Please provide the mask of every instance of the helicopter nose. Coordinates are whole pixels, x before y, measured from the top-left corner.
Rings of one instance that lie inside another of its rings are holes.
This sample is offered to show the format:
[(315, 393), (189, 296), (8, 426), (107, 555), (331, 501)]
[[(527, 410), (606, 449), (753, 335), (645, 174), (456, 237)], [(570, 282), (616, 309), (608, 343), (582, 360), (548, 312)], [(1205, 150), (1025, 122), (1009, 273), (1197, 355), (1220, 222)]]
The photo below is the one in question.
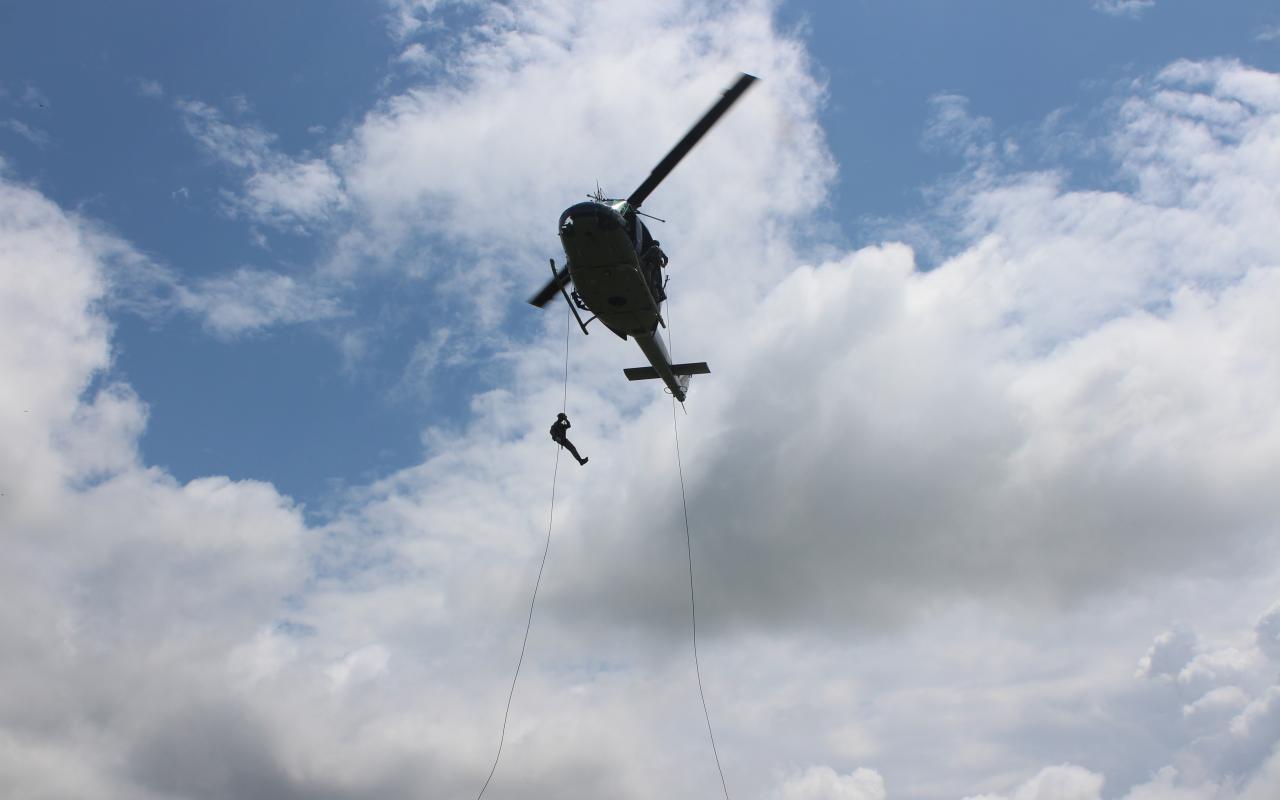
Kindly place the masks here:
[(587, 226), (602, 231), (612, 230), (621, 227), (623, 223), (622, 219), (618, 213), (608, 206), (593, 202), (583, 202), (566, 209), (561, 216), (559, 228), (561, 235), (571, 234), (575, 227), (580, 228)]

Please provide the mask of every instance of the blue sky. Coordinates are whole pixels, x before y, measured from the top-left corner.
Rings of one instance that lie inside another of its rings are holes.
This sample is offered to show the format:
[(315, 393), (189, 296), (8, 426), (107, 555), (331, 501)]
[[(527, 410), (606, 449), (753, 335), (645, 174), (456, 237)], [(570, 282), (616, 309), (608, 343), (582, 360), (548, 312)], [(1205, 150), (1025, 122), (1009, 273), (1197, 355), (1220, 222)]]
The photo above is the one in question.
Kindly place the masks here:
[[(92, 215), (188, 281), (248, 266), (301, 276), (323, 260), (333, 241), (321, 231), (264, 230), (259, 222), (222, 213), (219, 198), (232, 176), (191, 139), (173, 103), (197, 100), (270, 134), (278, 151), (292, 155), (324, 153), (382, 101), (419, 79), (396, 60), (407, 44), (388, 35), (387, 13), (375, 3), (231, 3), (205, 8), (141, 2), (112, 7), (88, 3), (24, 4), (9, 9), (2, 59), (8, 117), (48, 140), (38, 145), (11, 127), (3, 132), (9, 169), (65, 206)], [(1057, 108), (1085, 131), (1112, 88), (1178, 58), (1242, 57), (1262, 68), (1276, 66), (1276, 45), (1258, 38), (1277, 22), (1267, 4), (1166, 2), (1141, 14), (1104, 14), (1084, 2), (1034, 7), (998, 2), (782, 4), (777, 24), (804, 40), (827, 94), (819, 117), (840, 173), (829, 202), (814, 210), (834, 243), (868, 244), (887, 231), (902, 237), (901, 221), (929, 216), (928, 188), (963, 167), (958, 153), (921, 146), (938, 94), (961, 95), (999, 136), (1032, 130)], [(457, 425), (466, 408), (465, 392), (421, 394), (398, 385), (413, 347), (447, 312), (432, 307), (431, 287), (410, 278), (360, 286), (342, 300), (345, 326), (389, 317), (375, 356), (345, 369), (323, 322), (216, 340), (189, 316), (153, 320), (118, 312), (115, 368), (146, 397), (152, 415), (142, 444), (147, 457), (183, 478), (226, 473), (269, 480), (316, 511), (335, 484), (361, 483), (408, 465), (421, 455), (420, 429), (429, 424)], [(1095, 176), (1078, 153), (1040, 153), (1024, 150), (1024, 167), (1065, 165), (1085, 183)], [(638, 180), (663, 151), (663, 141), (646, 150), (618, 157), (616, 180)], [(427, 43), (444, 38), (469, 12), (445, 9), (438, 29), (420, 37)], [(505, 298), (514, 330), (531, 331), (518, 293)], [(550, 249), (520, 253), (535, 283)], [(449, 378), (472, 391), (492, 384), (463, 368)], [(427, 260), (438, 254), (423, 249), (402, 254), (405, 260)], [(925, 266), (943, 254), (917, 243)], [(588, 190), (603, 176), (585, 175), (573, 176)], [(22, 99), (30, 89), (49, 102), (34, 106)]]
[[(324, 147), (342, 127), (358, 119), (378, 97), (392, 51), (378, 9), (344, 3), (279, 5), (239, 4), (203, 9), (148, 2), (110, 9), (95, 2), (52, 6), (34, 4), (13, 8), (3, 59), (15, 95), (30, 85), (56, 100), (22, 118), (55, 138), (43, 149), (14, 136), (7, 160), (66, 206), (82, 209), (131, 239), (139, 248), (188, 277), (213, 275), (248, 263), (304, 271), (324, 247), (309, 236), (273, 235), (269, 252), (255, 245), (250, 226), (218, 212), (218, 193), (226, 177), (184, 131), (173, 98), (204, 98), (221, 106), (245, 104), (246, 116), (278, 136), (280, 147), (292, 152)], [(121, 314), (116, 367), (147, 396), (153, 412), (144, 446), (150, 458), (185, 477), (228, 472), (276, 481), (304, 499), (318, 499), (331, 477), (347, 481), (402, 464), (419, 451), (414, 427), (427, 418), (420, 409), (386, 400), (386, 384), (342, 377), (333, 348), (314, 330), (284, 331), (244, 343), (211, 340), (190, 318), (157, 322)], [(164, 94), (150, 97), (143, 87), (155, 85)]]
[[(0, 316), (0, 536), (3, 540), (0, 685), (0, 795), (167, 798), (473, 796), (487, 771), (543, 540), (553, 449), (544, 433), (561, 401), (565, 318), (524, 304), (560, 251), (552, 221), (598, 183), (615, 195), (631, 189), (741, 69), (763, 78), (645, 205), (669, 256), (675, 355), (712, 363), (678, 419), (699, 579), (704, 675), (730, 789), (763, 800), (1262, 800), (1280, 791), (1279, 505), (1280, 277), (1280, 14), (1271, 3), (1109, 0), (1044, 3), (856, 0), (850, 3), (386, 0), (382, 2), (11, 4), (0, 10)], [(596, 334), (570, 339), (569, 414), (589, 467), (558, 472), (555, 541), (496, 791), (523, 797), (717, 796), (689, 662), (685, 548), (666, 395), (619, 374), (641, 358), (633, 344)]]
[(1178, 58), (1240, 57), (1260, 66), (1276, 65), (1275, 42), (1259, 41), (1258, 35), (1275, 24), (1275, 12), (1264, 2), (1224, 3), (1164, 2), (1142, 14), (1103, 15), (1086, 2), (1023, 4), (985, 0), (969, 3), (929, 2), (870, 2), (783, 5), (780, 21), (800, 23), (831, 94), (821, 120), (842, 169), (842, 182), (835, 195), (837, 216), (848, 230), (859, 216), (899, 216), (920, 211), (920, 190), (959, 164), (921, 152), (919, 135), (930, 121), (928, 99), (941, 93), (967, 96), (975, 113), (990, 119), (996, 131), (1013, 133), (1037, 126), (1053, 111), (1064, 108), (1082, 125), (1119, 82), (1131, 80)]

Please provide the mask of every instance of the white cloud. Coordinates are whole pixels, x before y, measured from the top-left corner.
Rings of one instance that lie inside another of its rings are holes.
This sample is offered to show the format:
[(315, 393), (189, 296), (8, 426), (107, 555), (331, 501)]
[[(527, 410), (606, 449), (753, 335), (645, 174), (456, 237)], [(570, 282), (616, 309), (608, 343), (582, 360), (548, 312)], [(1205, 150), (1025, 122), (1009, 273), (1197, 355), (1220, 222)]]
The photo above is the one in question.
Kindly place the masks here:
[[(1249, 637), (1237, 620), (1274, 602), (1276, 485), (1280, 464), (1275, 306), (1280, 301), (1276, 77), (1231, 63), (1181, 64), (1131, 91), (1110, 141), (1132, 191), (1073, 191), (1063, 176), (986, 171), (948, 185), (968, 239), (952, 258), (926, 274), (895, 243), (810, 261), (805, 224), (833, 173), (816, 121), (821, 94), (798, 45), (771, 30), (767, 5), (698, 11), (604, 4), (572, 42), (559, 23), (573, 8), (523, 4), (459, 64), (459, 85), (411, 91), (374, 111), (335, 160), (363, 216), (352, 236), (389, 232), (409, 242), (418, 223), (476, 257), (475, 286), (495, 277), (501, 303), (546, 265), (522, 273), (506, 253), (555, 246), (546, 222), (593, 170), (648, 169), (743, 61), (764, 65), (762, 82), (661, 192), (674, 222), (659, 232), (673, 257), (676, 347), (712, 361), (680, 422), (696, 557), (704, 677), (729, 782), (749, 797), (1088, 798), (1258, 800), (1276, 788), (1276, 688), (1266, 616)], [(100, 236), (32, 190), (0, 183), (0, 416), (4, 606), (0, 606), (0, 795), (361, 797), (472, 796), (488, 771), (544, 530), (553, 451), (544, 431), (560, 401), (561, 318), (549, 317), (545, 342), (506, 344), (504, 381), (474, 399), (465, 426), (429, 431), (426, 460), (351, 493), (331, 524), (308, 529), (297, 507), (266, 484), (211, 477), (181, 484), (136, 456), (146, 401), (119, 383), (97, 386), (110, 364), (110, 325), (101, 312), (112, 256)], [(570, 411), (591, 467), (559, 473), (554, 548), (495, 789), (520, 797), (702, 797), (718, 790), (689, 662), (685, 553), (665, 398), (620, 379), (623, 342), (574, 338)], [(228, 334), (329, 306), (297, 279), (249, 269), (190, 288), (184, 298)], [(270, 136), (193, 108), (193, 124), (212, 154), (254, 176), (273, 164)], [(1169, 619), (1185, 619), (1185, 632), (1156, 644), (1136, 680), (1133, 661)], [(428, 361), (464, 330), (424, 342)], [(652, 109), (645, 132), (630, 123), (634, 106)], [(652, 86), (634, 81), (640, 64), (653, 66)], [(485, 223), (502, 199), (499, 232)]]
[[(751, 238), (754, 225), (728, 226), (716, 241), (757, 255), (726, 254), (692, 236), (671, 248), (682, 290), (676, 297), (681, 347), (713, 361), (714, 377), (696, 385), (686, 442), (701, 588), (721, 631), (785, 637), (796, 630), (898, 629), (905, 619), (927, 627), (940, 608), (976, 601), (1050, 619), (1098, 598), (1232, 569), (1267, 571), (1274, 551), (1251, 555), (1276, 512), (1269, 487), (1276, 468), (1274, 331), (1264, 310), (1275, 301), (1278, 243), (1264, 210), (1275, 203), (1269, 147), (1276, 139), (1267, 76), (1231, 63), (1181, 64), (1134, 92), (1109, 145), (1136, 182), (1134, 193), (1068, 190), (1061, 175), (984, 172), (950, 187), (971, 245), (932, 272), (920, 274), (903, 246), (872, 248), (768, 281), (795, 248)], [(660, 404), (629, 420), (620, 411), (636, 394), (615, 375), (624, 348), (592, 339), (575, 346), (575, 403), (586, 451), (627, 454), (592, 464), (591, 481), (575, 491), (556, 553), (563, 575), (547, 587), (556, 618), (606, 634), (618, 626), (678, 632), (686, 620), (677, 559), (663, 533), (680, 527), (669, 443), (653, 436), (669, 412)], [(448, 530), (442, 540), (407, 548), (432, 569), (470, 532), (498, 559), (508, 542), (499, 531), (519, 524), (493, 494), (478, 502), (466, 485), (523, 486), (517, 508), (537, 495), (520, 477), (537, 465), (522, 447), (544, 427), (536, 409), (558, 406), (556, 318), (550, 347), (522, 355), (514, 386), (477, 399), (473, 427), (432, 440), (440, 457), (381, 486), (361, 525), (387, 531)], [(966, 692), (946, 683), (893, 712), (914, 721), (945, 707), (958, 720), (991, 719), (986, 736), (961, 748), (938, 734), (957, 774), (1018, 769), (1016, 786), (1038, 770), (1017, 743), (1022, 708), (1058, 697), (1029, 739), (1074, 742), (1108, 730), (1065, 788), (1098, 794), (1098, 777), (1120, 772), (1119, 793), (1167, 762), (1167, 748), (1078, 705), (1097, 685), (1065, 676), (1019, 694), (1000, 685)], [(1196, 652), (1190, 643), (1179, 656), (1149, 658), (1150, 672), (1175, 676), (1194, 660), (1193, 678), (1166, 706), (1145, 694), (1117, 699), (1140, 723), (1181, 719), (1201, 675), (1226, 676), (1231, 651)], [(877, 742), (887, 775), (908, 772), (892, 755), (910, 746), (905, 738)], [(388, 162), (412, 141), (387, 118)], [(446, 191), (445, 215), (475, 200), (460, 187)], [(412, 193), (385, 199), (389, 217), (415, 206)], [(411, 156), (398, 180), (424, 187)], [(935, 785), (903, 789), (910, 796), (949, 796)], [(512, 437), (522, 449), (514, 464), (502, 460)], [(1252, 98), (1243, 112), (1222, 113), (1240, 96)], [(783, 192), (773, 220), (794, 213)], [(1192, 135), (1182, 148), (1165, 145), (1181, 131)], [(603, 507), (615, 522), (603, 525), (589, 510)], [(961, 738), (970, 732), (959, 720), (946, 731)], [(489, 102), (486, 113), (502, 116), (502, 102)], [(950, 664), (957, 643), (937, 655)], [(1209, 724), (1198, 711), (1186, 724)], [(783, 705), (802, 701), (780, 690)]]
[(303, 163), (285, 161), (278, 163), (269, 170), (253, 173), (245, 183), (245, 198), (242, 208), (255, 219), (278, 222), (321, 220), (344, 204), (340, 180), (327, 163), (317, 158)]
[[(1161, 726), (1161, 734), (1178, 744), (1168, 755), (1169, 761), (1132, 786), (1122, 787), (1113, 795), (1124, 800), (1235, 800), (1269, 797), (1277, 787), (1280, 733), (1280, 683), (1251, 646), (1242, 651), (1230, 646), (1200, 649), (1194, 661), (1237, 664), (1237, 668), (1226, 672), (1208, 673), (1199, 684), (1178, 683), (1178, 695), (1192, 701), (1182, 707), (1181, 719), (1163, 716), (1154, 705), (1144, 711), (1149, 724)], [(1099, 798), (1104, 779), (1101, 774), (1076, 766), (1048, 767), (1010, 792), (982, 795), (986, 800), (1036, 798)], [(1148, 700), (1175, 704), (1179, 698), (1165, 694), (1152, 696)], [(1157, 637), (1157, 647), (1168, 647), (1169, 636)], [(1141, 694), (1134, 686), (1135, 698)]]
[(345, 208), (347, 201), (340, 178), (324, 159), (295, 160), (274, 150), (276, 136), (254, 125), (236, 125), (226, 121), (216, 109), (199, 101), (184, 100), (176, 103), (188, 132), (208, 153), (245, 175), (240, 193), (225, 194), (230, 210), (254, 220), (285, 229), (306, 229), (329, 220)]
[[(580, 22), (575, 36), (565, 35), (565, 8), (555, 1), (488, 7), (481, 25), (459, 36), (468, 43), (440, 57), (452, 66), (447, 81), (397, 95), (367, 116), (338, 160), (346, 189), (373, 232), (351, 242), (368, 248), (368, 237), (385, 253), (428, 235), (463, 244), (481, 260), (459, 271), (483, 285), (529, 278), (529, 264), (511, 260), (509, 252), (539, 252), (556, 245), (546, 219), (600, 182), (607, 192), (623, 193), (634, 187), (741, 69), (765, 78), (710, 137), (681, 167), (649, 205), (681, 221), (680, 230), (724, 224), (727, 211), (716, 199), (735, 196), (733, 216), (744, 231), (766, 216), (814, 208), (832, 177), (832, 166), (813, 121), (820, 88), (809, 75), (798, 43), (775, 36), (762, 3), (745, 3), (718, 13), (715, 25), (706, 25), (703, 12), (670, 1), (630, 7), (604, 3)], [(618, 48), (617, 41), (633, 41), (644, 31), (646, 45)], [(635, 108), (647, 108), (644, 126), (633, 124)]]
[(1194, 718), (1198, 720), (1209, 719), (1211, 723), (1220, 723), (1223, 717), (1235, 717), (1249, 702), (1248, 696), (1239, 686), (1219, 686), (1210, 690), (1193, 702), (1183, 707), (1183, 716), (1189, 719)]
[(411, 352), (399, 384), (398, 392), (419, 395), (424, 395), (430, 392), (432, 386), (441, 383), (441, 377), (438, 371), (442, 367), (455, 367), (470, 363), (459, 342), (454, 339), (448, 327), (438, 327), (427, 338), (416, 343)]
[(456, 0), (452, 3), (447, 0), (385, 0), (388, 11), (388, 30), (394, 40), (404, 40), (418, 33), (424, 29), (433, 27), (432, 17), (443, 5), (466, 5), (466, 0)]
[(325, 669), (325, 673), (335, 688), (341, 690), (351, 685), (369, 681), (386, 674), (390, 657), (389, 651), (381, 645), (372, 644), (345, 655), (342, 659)]
[(101, 265), (106, 288), (105, 304), (112, 312), (130, 312), (156, 323), (164, 323), (175, 313), (186, 313), (200, 318), (208, 331), (218, 337), (228, 339), (261, 332), (271, 327), (339, 318), (347, 314), (331, 287), (310, 279), (299, 279), (279, 273), (246, 267), (216, 276), (187, 281), (174, 269), (151, 258), (114, 233), (90, 220), (77, 218), (81, 234)]
[[(1058, 766), (1046, 767), (1018, 787), (1008, 796), (1008, 800), (1100, 800), (1104, 777), (1077, 766), (1066, 764)], [(967, 800), (1007, 800), (1002, 795), (981, 795)]]
[(1155, 6), (1155, 0), (1092, 0), (1092, 7), (1096, 10), (1107, 15), (1120, 17), (1139, 18), (1150, 9)]
[(963, 156), (976, 164), (993, 156), (992, 134), (992, 122), (989, 118), (973, 116), (968, 110), (969, 102), (967, 97), (953, 95), (937, 95), (930, 98), (931, 116), (922, 137), (923, 144), (928, 149)]
[(1137, 675), (1141, 677), (1157, 677), (1161, 676), (1176, 677), (1193, 658), (1197, 644), (1194, 634), (1184, 628), (1177, 628), (1158, 635), (1147, 653), (1139, 663)]
[(107, 287), (101, 234), (26, 187), (3, 181), (0, 185), (0, 309), (7, 323), (0, 349), (0, 431), (6, 444), (0, 452), (0, 524), (6, 552), (0, 572), (7, 593), (0, 624), (7, 657), (0, 664), (0, 720), (0, 791), (7, 796), (148, 796), (147, 790), (119, 770), (137, 744), (136, 731), (187, 703), (219, 695), (202, 676), (223, 651), (276, 612), (280, 598), (300, 577), (300, 513), (265, 485), (204, 478), (184, 486), (138, 462), (137, 445), (146, 409), (128, 386), (117, 383), (94, 388), (94, 381), (110, 365), (109, 326), (100, 309)]
[(0, 120), (0, 128), (9, 130), (25, 139), (32, 144), (40, 148), (47, 147), (51, 141), (49, 134), (41, 129), (34, 127), (15, 119)]
[(1255, 629), (1256, 643), (1261, 652), (1274, 661), (1280, 661), (1280, 601), (1269, 609), (1259, 621)]
[(884, 781), (875, 771), (863, 768), (844, 775), (839, 774), (827, 766), (812, 766), (803, 772), (786, 779), (775, 793), (776, 800), (885, 800), (886, 796)]
[(415, 69), (424, 70), (439, 66), (441, 61), (426, 49), (422, 43), (414, 42), (404, 49), (397, 58), (397, 61)]
[[(870, 249), (786, 276), (745, 322), (718, 315), (711, 285), (732, 286), (743, 266), (698, 262), (708, 289), (675, 295), (676, 308), (699, 308), (703, 324), (683, 331), (683, 346), (711, 362), (717, 378), (697, 384), (695, 404), (703, 420), (690, 436), (701, 465), (691, 483), (691, 503), (703, 522), (710, 560), (707, 589), (744, 621), (804, 619), (879, 625), (960, 596), (1019, 597), (1032, 605), (1068, 603), (1111, 585), (1243, 557), (1279, 512), (1269, 485), (1280, 466), (1280, 421), (1269, 398), (1280, 391), (1280, 366), (1268, 345), (1277, 333), (1268, 309), (1280, 291), (1280, 245), (1266, 209), (1275, 207), (1280, 170), (1274, 149), (1280, 117), (1269, 109), (1277, 78), (1232, 64), (1205, 65), (1206, 98), (1249, 94), (1256, 110), (1232, 123), (1163, 105), (1162, 94), (1186, 79), (1173, 71), (1126, 104), (1114, 142), (1117, 159), (1136, 176), (1136, 194), (1063, 190), (1059, 175), (982, 175), (959, 191), (971, 247), (929, 273), (917, 272), (910, 251), (896, 246)], [(650, 538), (629, 524), (617, 532), (618, 560), (582, 570), (586, 594), (611, 585), (614, 601), (600, 613), (653, 619), (647, 562)], [(624, 507), (621, 518), (669, 524)], [(732, 349), (720, 346), (724, 330), (742, 331)]]
[(343, 312), (338, 301), (322, 288), (302, 283), (287, 275), (261, 270), (242, 268), (229, 274), (197, 281), (191, 289), (178, 287), (177, 302), (185, 310), (203, 317), (207, 328), (218, 337), (231, 337), (257, 332), (274, 325), (329, 319), (341, 316)]
[(254, 126), (237, 126), (224, 121), (220, 113), (210, 105), (199, 101), (181, 100), (176, 105), (181, 114), (188, 133), (207, 151), (216, 158), (232, 166), (255, 171), (262, 168), (265, 162), (269, 160), (274, 136)]

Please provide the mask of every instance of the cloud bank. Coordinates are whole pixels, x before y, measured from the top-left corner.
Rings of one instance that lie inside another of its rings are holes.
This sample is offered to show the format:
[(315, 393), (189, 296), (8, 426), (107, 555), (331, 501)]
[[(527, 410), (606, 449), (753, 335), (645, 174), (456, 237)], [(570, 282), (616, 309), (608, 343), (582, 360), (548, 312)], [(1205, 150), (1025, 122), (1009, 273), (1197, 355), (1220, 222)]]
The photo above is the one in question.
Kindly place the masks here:
[[(473, 267), (456, 286), (496, 285), (498, 298), (468, 335), (500, 326), (540, 271), (510, 255), (555, 246), (548, 216), (582, 190), (580, 177), (634, 163), (637, 181), (739, 67), (767, 78), (654, 199), (677, 221), (659, 232), (672, 257), (674, 348), (710, 360), (715, 374), (697, 383), (682, 428), (710, 703), (732, 792), (746, 798), (1254, 799), (1273, 796), (1280, 778), (1274, 591), (1278, 461), (1280, 239), (1273, 222), (1280, 172), (1280, 78), (1231, 61), (1178, 63), (1125, 92), (1107, 138), (1121, 190), (1074, 189), (1063, 172), (1016, 172), (990, 159), (949, 185), (963, 243), (933, 271), (921, 272), (908, 246), (890, 242), (848, 253), (813, 244), (814, 221), (835, 172), (816, 121), (822, 94), (798, 42), (774, 30), (768, 5), (605, 4), (565, 35), (568, 7), (546, 1), (482, 14), (450, 81), (413, 88), (374, 108), (312, 182), (272, 155), (270, 138), (199, 107), (187, 111), (210, 152), (248, 176), (283, 174), (292, 190), (263, 195), (264, 218), (310, 225), (341, 185), (352, 219), (325, 271), (355, 253), (401, 253), (423, 235), (446, 238)], [(8, 178), (0, 186), (0, 374), (4, 610), (0, 611), (0, 787), (7, 796), (200, 797), (471, 797), (487, 774), (546, 517), (552, 451), (542, 432), (560, 400), (561, 320), (552, 313), (539, 339), (510, 338), (491, 390), (474, 397), (466, 426), (426, 430), (424, 462), (352, 492), (328, 524), (307, 526), (297, 505), (264, 483), (209, 476), (183, 485), (139, 457), (146, 403), (111, 371), (111, 324), (103, 309), (113, 249), (88, 223)], [(574, 343), (571, 411), (591, 468), (561, 475), (551, 564), (494, 791), (517, 797), (689, 797), (717, 791), (688, 654), (684, 549), (666, 399), (639, 393), (617, 374), (627, 346), (595, 336)], [(492, 227), (493, 197), (517, 198)], [(244, 284), (271, 288), (275, 279), (245, 272)]]

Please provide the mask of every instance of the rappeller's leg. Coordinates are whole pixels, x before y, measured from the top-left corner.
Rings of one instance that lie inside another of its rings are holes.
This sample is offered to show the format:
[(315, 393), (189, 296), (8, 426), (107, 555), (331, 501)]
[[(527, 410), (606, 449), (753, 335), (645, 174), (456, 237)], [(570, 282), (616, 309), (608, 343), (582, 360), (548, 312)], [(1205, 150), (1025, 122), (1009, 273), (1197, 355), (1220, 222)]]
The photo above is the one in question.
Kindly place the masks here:
[(566, 438), (562, 438), (556, 440), (563, 448), (567, 449), (580, 465), (585, 465), (589, 459), (581, 457), (573, 444)]

